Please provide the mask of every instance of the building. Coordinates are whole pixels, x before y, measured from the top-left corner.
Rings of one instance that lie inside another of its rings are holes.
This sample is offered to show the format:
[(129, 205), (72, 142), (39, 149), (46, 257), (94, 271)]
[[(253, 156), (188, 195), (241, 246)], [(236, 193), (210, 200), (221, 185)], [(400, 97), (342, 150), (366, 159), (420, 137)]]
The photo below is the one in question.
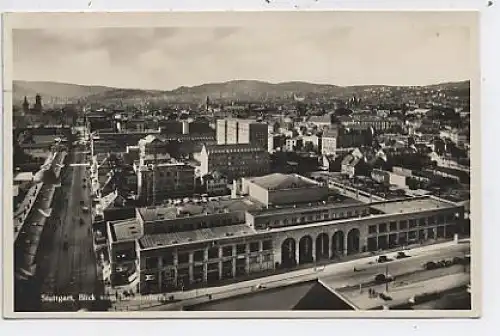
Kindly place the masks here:
[(211, 172), (218, 171), (229, 179), (238, 178), (248, 176), (258, 176), (268, 174), (270, 167), (270, 163), (269, 154), (266, 149), (248, 144), (235, 144), (231, 145), (204, 145), (198, 157), (200, 161), (200, 171), (203, 176)]
[(288, 151), (295, 151), (301, 149), (303, 146), (303, 141), (301, 137), (295, 137), (291, 138), (287, 138), (285, 141), (285, 150)]
[[(111, 259), (116, 261), (118, 256), (126, 256), (121, 262), (129, 264), (128, 269), (137, 269), (135, 274), (125, 274), (131, 279), (138, 279), (140, 291), (144, 293), (181, 290), (202, 284), (214, 284), (221, 280), (238, 280), (252, 274), (264, 275), (275, 269), (292, 269), (297, 265), (324, 263), (369, 251), (377, 251), (427, 242), (438, 242), (449, 239), (462, 230), (464, 219), (464, 208), (454, 203), (427, 196), (407, 199), (364, 203), (353, 200), (327, 197), (322, 200), (299, 203), (304, 199), (303, 192), (312, 186), (307, 183), (287, 191), (287, 200), (293, 203), (267, 207), (251, 197), (201, 204), (185, 204), (178, 209), (166, 207), (153, 207), (137, 209), (136, 221), (129, 221), (125, 229), (123, 222), (108, 222), (108, 235)], [(279, 176), (278, 180), (288, 182), (286, 176)], [(292, 181), (301, 177), (291, 176)], [(273, 191), (272, 186), (263, 189)], [(254, 181), (255, 186), (263, 181)], [(262, 195), (259, 191), (253, 195)]]
[(203, 186), (207, 194), (213, 196), (224, 195), (228, 194), (229, 189), (228, 186), (229, 180), (220, 173), (216, 171), (206, 175), (202, 177)]
[(337, 147), (337, 141), (339, 134), (338, 128), (334, 127), (336, 128), (331, 128), (326, 130), (323, 134), (321, 140), (321, 153), (325, 155), (331, 155), (336, 153)]
[(217, 119), (216, 130), (217, 144), (221, 145), (224, 144), (250, 144), (265, 149), (268, 147), (268, 124), (249, 119)]
[(195, 188), (195, 168), (184, 163), (179, 162), (167, 155), (153, 155), (149, 154), (141, 157), (140, 161), (134, 164), (134, 169), (137, 175), (137, 195), (140, 202), (144, 204), (154, 204), (167, 198), (191, 196), (194, 192)]
[(342, 159), (341, 166), (341, 173), (351, 178), (355, 176), (356, 174), (356, 167), (364, 158), (364, 156), (359, 149), (356, 149)]
[[(328, 196), (328, 186), (311, 179), (302, 176), (297, 174), (288, 174), (275, 173), (264, 176), (242, 179), (242, 193), (248, 195), (267, 207), (283, 204), (313, 202), (321, 200)], [(300, 189), (300, 193), (296, 192)]]

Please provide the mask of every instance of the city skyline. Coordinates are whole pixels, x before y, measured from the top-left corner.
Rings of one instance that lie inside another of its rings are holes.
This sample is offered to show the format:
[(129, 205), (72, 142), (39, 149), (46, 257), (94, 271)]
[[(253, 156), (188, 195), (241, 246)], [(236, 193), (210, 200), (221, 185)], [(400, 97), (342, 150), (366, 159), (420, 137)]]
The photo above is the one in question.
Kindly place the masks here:
[(407, 26), (394, 28), (382, 25), (375, 31), (368, 31), (366, 27), (308, 27), (288, 28), (285, 32), (274, 26), (270, 28), (222, 27), (208, 28), (191, 27), (67, 29), (19, 29), (13, 31), (14, 61), (14, 80), (45, 81), (84, 85), (98, 85), (111, 87), (159, 90), (171, 90), (183, 86), (192, 86), (236, 80), (255, 80), (276, 83), (294, 81), (344, 86), (367, 85), (420, 86), (472, 79), (472, 60), (466, 51), (471, 49), (469, 28), (454, 26), (429, 27), (417, 28), (410, 21)]

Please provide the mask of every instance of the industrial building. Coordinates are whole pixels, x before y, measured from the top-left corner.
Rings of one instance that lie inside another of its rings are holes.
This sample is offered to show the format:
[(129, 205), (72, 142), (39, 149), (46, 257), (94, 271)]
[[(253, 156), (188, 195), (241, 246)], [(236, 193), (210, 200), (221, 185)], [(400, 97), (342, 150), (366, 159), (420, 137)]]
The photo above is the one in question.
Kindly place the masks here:
[[(142, 293), (171, 291), (231, 279), (235, 281), (251, 274), (269, 274), (279, 269), (292, 269), (299, 264), (327, 263), (345, 256), (400, 247), (415, 243), (434, 242), (450, 238), (463, 227), (464, 207), (429, 196), (407, 199), (365, 203), (328, 194), (320, 184), (296, 175), (273, 174), (266, 177), (247, 180), (247, 195), (218, 201), (194, 202), (175, 207), (153, 207), (137, 209), (135, 219), (107, 223), (108, 239), (112, 268), (115, 275), (128, 270), (124, 277), (134, 280)], [(308, 193), (318, 195), (315, 199), (309, 199)], [(278, 202), (269, 200), (282, 200), (286, 194), (286, 201)]]

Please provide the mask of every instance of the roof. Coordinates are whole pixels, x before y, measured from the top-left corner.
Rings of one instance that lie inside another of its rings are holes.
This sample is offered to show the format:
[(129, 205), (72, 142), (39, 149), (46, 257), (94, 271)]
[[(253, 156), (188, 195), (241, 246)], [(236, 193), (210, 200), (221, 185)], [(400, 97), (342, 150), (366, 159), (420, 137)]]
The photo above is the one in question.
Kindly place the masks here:
[(439, 200), (434, 198), (428, 197), (421, 197), (417, 198), (413, 198), (401, 200), (392, 201), (384, 202), (370, 206), (373, 208), (387, 214), (392, 214), (412, 212), (418, 211), (433, 210), (437, 209), (450, 208), (454, 207), (454, 205)]
[(139, 239), (143, 234), (143, 229), (139, 224), (136, 219), (125, 219), (127, 220), (122, 220), (114, 222), (109, 223), (114, 241), (125, 241)]
[(299, 283), (262, 290), (220, 300), (216, 300), (184, 308), (190, 311), (251, 311), (304, 310), (353, 310), (333, 293), (317, 281), (307, 281)]
[(206, 149), (209, 154), (216, 153), (227, 153), (250, 152), (267, 152), (266, 150), (257, 146), (249, 144), (225, 144), (221, 145), (206, 145), (205, 147)]
[(300, 189), (302, 188), (315, 187), (319, 186), (319, 183), (296, 174), (290, 174), (290, 175), (279, 173), (273, 173), (265, 176), (257, 177), (250, 179), (250, 181), (259, 186), (268, 190)]
[(170, 220), (192, 216), (205, 215), (227, 212), (236, 212), (259, 209), (262, 206), (247, 198), (240, 198), (238, 199), (229, 199), (215, 200), (197, 204), (193, 203), (189, 203), (175, 206), (163, 206), (138, 208), (139, 214), (145, 222), (159, 220)]
[(238, 224), (236, 225), (208, 228), (189, 231), (157, 234), (147, 234), (138, 240), (142, 249), (151, 248), (163, 246), (209, 240), (215, 240), (227, 237), (232, 237), (247, 236), (255, 234), (257, 232), (247, 224)]

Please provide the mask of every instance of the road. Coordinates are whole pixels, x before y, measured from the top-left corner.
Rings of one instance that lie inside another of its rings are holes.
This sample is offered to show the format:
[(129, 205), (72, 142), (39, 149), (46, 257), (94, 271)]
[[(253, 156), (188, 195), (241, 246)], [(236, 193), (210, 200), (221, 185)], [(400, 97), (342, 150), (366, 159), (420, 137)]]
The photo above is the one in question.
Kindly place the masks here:
[[(183, 292), (173, 293), (174, 297), (184, 301), (161, 305), (151, 302), (140, 302), (137, 297), (132, 303), (122, 302), (121, 309), (136, 309), (154, 311), (178, 310), (183, 306), (198, 304), (209, 301), (207, 294), (212, 294), (212, 300), (227, 298), (254, 292), (257, 285), (262, 285), (268, 289), (275, 288), (311, 280), (319, 279), (328, 285), (335, 288), (358, 285), (360, 283), (372, 281), (375, 275), (385, 272), (387, 266), (391, 274), (395, 276), (402, 273), (411, 272), (418, 269), (422, 271), (422, 265), (428, 261), (437, 261), (463, 255), (470, 252), (470, 242), (464, 242), (459, 244), (449, 243), (439, 244), (416, 248), (406, 252), (411, 258), (395, 260), (385, 264), (374, 264), (375, 257), (362, 258), (342, 263), (333, 264), (322, 267), (294, 271), (287, 273), (233, 284), (225, 286), (199, 289)], [(354, 267), (362, 270), (354, 273)], [(391, 258), (395, 253), (387, 254)]]
[(396, 260), (386, 263), (361, 263), (356, 265), (357, 271), (355, 272), (352, 266), (350, 270), (340, 274), (328, 275), (320, 277), (321, 281), (330, 287), (335, 288), (340, 288), (354, 286), (367, 283), (372, 282), (377, 274), (388, 273), (394, 276), (423, 270), (422, 265), (429, 261), (439, 261), (445, 259), (451, 259), (454, 257), (461, 257), (465, 254), (471, 253), (469, 244), (459, 244), (443, 249), (434, 251), (424, 255), (416, 255), (408, 258)]
[[(54, 211), (52, 220), (55, 220), (55, 228), (48, 254), (44, 257), (45, 269), (47, 275), (42, 286), (42, 294), (48, 299), (70, 295), (75, 300), (62, 303), (49, 302), (42, 297), (42, 311), (72, 311), (84, 308), (89, 309), (93, 301), (78, 301), (80, 294), (90, 294), (95, 293), (97, 286), (96, 258), (93, 250), (90, 213), (83, 211), (80, 202), (84, 201), (85, 205), (90, 207), (90, 198), (88, 184), (84, 190), (83, 178), (87, 180), (84, 166), (79, 165), (73, 166), (66, 167), (67, 173), (62, 182), (62, 196), (58, 204), (54, 204)], [(85, 153), (80, 149), (76, 149), (70, 153), (70, 163), (82, 163), (85, 159)]]

